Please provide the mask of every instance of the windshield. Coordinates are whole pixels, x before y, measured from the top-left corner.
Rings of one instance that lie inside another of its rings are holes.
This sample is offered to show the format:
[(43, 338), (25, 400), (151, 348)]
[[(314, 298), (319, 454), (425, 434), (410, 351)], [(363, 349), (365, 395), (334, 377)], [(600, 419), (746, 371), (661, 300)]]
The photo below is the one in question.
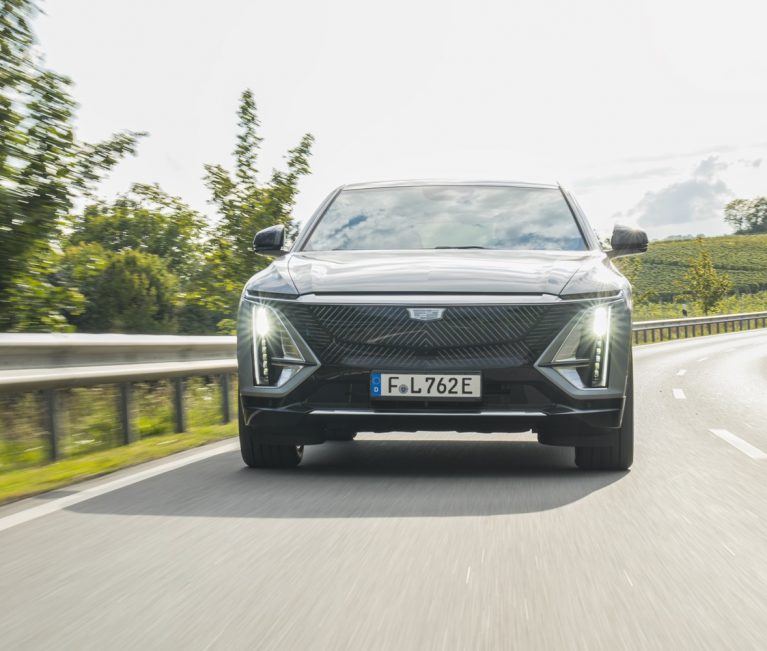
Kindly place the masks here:
[(516, 250), (583, 250), (587, 247), (573, 214), (559, 189), (504, 186), (475, 186), (435, 185), (343, 190), (335, 199), (323, 215), (302, 249), (309, 251), (346, 250), (393, 250), (466, 248)]

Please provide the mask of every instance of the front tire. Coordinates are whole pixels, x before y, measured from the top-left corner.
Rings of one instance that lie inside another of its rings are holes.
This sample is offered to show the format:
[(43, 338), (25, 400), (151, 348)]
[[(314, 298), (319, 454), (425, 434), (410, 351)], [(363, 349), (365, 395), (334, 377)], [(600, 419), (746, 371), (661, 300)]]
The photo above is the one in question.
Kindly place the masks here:
[(304, 445), (277, 444), (266, 444), (258, 441), (254, 428), (247, 426), (244, 421), (241, 406), (239, 410), (239, 435), (241, 454), (244, 463), (251, 468), (293, 468), (299, 465), (303, 457)]
[(600, 431), (612, 435), (614, 439), (613, 445), (605, 447), (575, 447), (575, 463), (580, 469), (597, 470), (610, 470), (614, 471), (627, 470), (633, 464), (634, 432), (634, 409), (633, 370), (630, 365), (627, 381), (626, 394), (622, 424), (618, 429), (605, 429)]

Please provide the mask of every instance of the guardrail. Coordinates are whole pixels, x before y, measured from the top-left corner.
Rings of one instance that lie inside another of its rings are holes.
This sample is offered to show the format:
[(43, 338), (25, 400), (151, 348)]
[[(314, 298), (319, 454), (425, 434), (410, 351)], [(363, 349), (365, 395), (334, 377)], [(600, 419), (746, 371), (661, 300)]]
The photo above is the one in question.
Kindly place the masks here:
[(767, 327), (767, 312), (754, 312), (749, 313), (722, 315), (636, 322), (633, 324), (634, 342), (638, 344), (706, 335), (746, 330), (762, 327)]
[(221, 386), (221, 422), (229, 422), (232, 418), (229, 394), (230, 376), (236, 369), (236, 337), (218, 336), (110, 335), (62, 334), (0, 334), (0, 391), (42, 390), (46, 409), (46, 428), (49, 440), (48, 455), (51, 460), (59, 459), (60, 418), (59, 389), (100, 384), (119, 384), (118, 407), (122, 442), (126, 444), (137, 439), (133, 421), (133, 382), (170, 379), (172, 383), (172, 395), (175, 432), (184, 432), (187, 426), (184, 398), (185, 378), (193, 376), (217, 376)]
[[(236, 338), (219, 336), (110, 335), (62, 334), (7, 334), (0, 334), (0, 391), (19, 391), (42, 390), (46, 409), (49, 459), (59, 459), (60, 422), (59, 389), (100, 384), (115, 384), (119, 386), (118, 405), (122, 442), (126, 444), (137, 439), (133, 421), (133, 383), (154, 380), (171, 380), (175, 432), (184, 432), (187, 426), (184, 399), (184, 379), (195, 376), (217, 376), (221, 386), (221, 422), (230, 422), (232, 415), (229, 395), (230, 377), (236, 370)], [(638, 344), (763, 327), (767, 327), (767, 312), (637, 322), (633, 323), (634, 341)]]

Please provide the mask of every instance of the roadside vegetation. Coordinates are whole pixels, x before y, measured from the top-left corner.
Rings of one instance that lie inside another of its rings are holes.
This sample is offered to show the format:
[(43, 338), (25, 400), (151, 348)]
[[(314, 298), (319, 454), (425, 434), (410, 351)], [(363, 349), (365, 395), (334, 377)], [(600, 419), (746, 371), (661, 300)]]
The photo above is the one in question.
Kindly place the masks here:
[(157, 459), (178, 452), (234, 436), (236, 426), (219, 424), (193, 427), (183, 434), (168, 434), (146, 438), (127, 446), (117, 447), (79, 455), (44, 466), (19, 468), (0, 474), (0, 505), (9, 502), (110, 473), (120, 469)]
[(47, 68), (35, 45), (32, 23), (39, 10), (33, 0), (0, 0), (0, 283), (0, 331), (58, 331), (201, 334), (232, 333), (239, 291), (247, 278), (267, 263), (252, 254), (251, 245), (255, 231), (280, 222), (295, 232), (291, 214), (301, 178), (310, 173), (309, 161), (314, 138), (308, 132), (285, 156), (284, 168), (260, 173), (258, 155), (262, 139), (254, 95), (247, 89), (242, 92), (237, 111), (238, 137), (233, 150), (233, 169), (210, 163), (200, 173), (217, 216), (211, 222), (157, 185), (135, 184), (118, 197), (107, 199), (96, 196), (97, 185), (124, 157), (136, 154), (146, 133), (122, 131), (99, 143), (79, 142), (75, 134), (76, 106), (71, 95), (71, 80)]
[(616, 260), (616, 264), (632, 283), (635, 302), (635, 321), (666, 318), (682, 318), (684, 308), (689, 316), (759, 311), (767, 311), (767, 234), (743, 234), (706, 238), (652, 242), (646, 255)]
[[(121, 445), (116, 387), (108, 385), (62, 391), (62, 434), (59, 441), (62, 460), (48, 464), (49, 444), (44, 422), (45, 411), (41, 393), (33, 392), (0, 394), (0, 503), (106, 473), (117, 469), (232, 436), (237, 434), (236, 422), (222, 424), (220, 383), (203, 378), (187, 381), (185, 400), (189, 428), (184, 433), (174, 433), (171, 387), (167, 382), (144, 383), (135, 385), (135, 410), (134, 419), (138, 440), (130, 445)], [(236, 388), (230, 385), (230, 404), (235, 404)]]

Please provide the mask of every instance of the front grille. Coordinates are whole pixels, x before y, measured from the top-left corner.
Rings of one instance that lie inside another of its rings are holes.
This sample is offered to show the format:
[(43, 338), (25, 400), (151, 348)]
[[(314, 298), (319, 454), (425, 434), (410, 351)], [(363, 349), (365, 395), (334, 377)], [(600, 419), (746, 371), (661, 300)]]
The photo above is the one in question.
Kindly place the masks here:
[(448, 370), (519, 367), (531, 365), (573, 316), (585, 306), (583, 302), (546, 305), (522, 305), (446, 306), (442, 319), (431, 321), (411, 320), (407, 308), (419, 305), (314, 305), (301, 303), (269, 302), (271, 306), (282, 313), (291, 322), (323, 364), (357, 368)]

